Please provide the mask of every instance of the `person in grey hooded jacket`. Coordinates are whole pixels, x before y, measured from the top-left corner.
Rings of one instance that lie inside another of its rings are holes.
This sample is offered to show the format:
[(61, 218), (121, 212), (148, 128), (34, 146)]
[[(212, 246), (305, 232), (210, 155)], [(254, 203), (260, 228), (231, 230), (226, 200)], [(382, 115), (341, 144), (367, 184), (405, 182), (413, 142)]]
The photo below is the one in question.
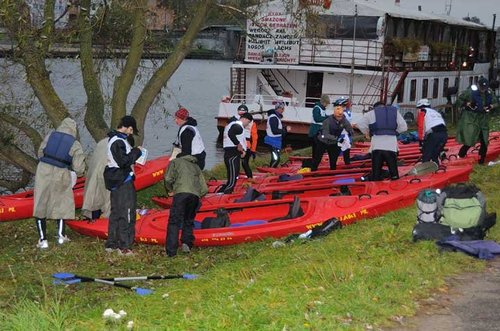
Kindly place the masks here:
[(36, 220), (37, 229), (40, 237), (37, 247), (44, 249), (48, 248), (48, 242), (46, 232), (46, 219), (55, 219), (58, 223), (58, 243), (61, 244), (69, 240), (64, 231), (64, 219), (75, 219), (75, 205), (72, 187), (73, 187), (71, 171), (74, 171), (78, 177), (83, 176), (85, 169), (85, 157), (81, 144), (76, 140), (77, 134), (76, 122), (70, 118), (65, 118), (57, 129), (46, 136), (39, 148), (38, 152), (39, 160), (35, 176), (34, 197), (34, 206), (33, 215)]

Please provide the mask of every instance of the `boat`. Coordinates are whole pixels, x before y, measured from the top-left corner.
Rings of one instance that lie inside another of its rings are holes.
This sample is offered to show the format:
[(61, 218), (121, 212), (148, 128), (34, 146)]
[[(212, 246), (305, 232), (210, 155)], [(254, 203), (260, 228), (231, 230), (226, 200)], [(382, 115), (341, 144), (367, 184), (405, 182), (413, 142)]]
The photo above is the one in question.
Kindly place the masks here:
[[(24, 192), (8, 195), (4, 195), (0, 196), (0, 222), (17, 220), (29, 218), (33, 217), (34, 193), (32, 189)], [(162, 156), (148, 161), (143, 165), (135, 164), (134, 169), (136, 178), (134, 184), (137, 190), (143, 189), (163, 180), (165, 170), (169, 162), (170, 156)], [(76, 208), (80, 208), (83, 204), (85, 178), (79, 178), (73, 189)]]
[[(279, 238), (293, 234), (304, 232), (329, 220), (338, 220), (343, 225), (351, 224), (362, 219), (379, 216), (390, 211), (405, 207), (413, 203), (419, 191), (425, 188), (441, 188), (449, 183), (467, 180), (472, 168), (470, 165), (459, 169), (455, 169), (437, 174), (429, 174), (426, 179), (409, 177), (394, 181), (374, 182), (365, 187), (370, 187), (370, 193), (364, 193), (357, 195), (306, 197), (300, 198), (296, 196), (282, 199), (219, 204), (203, 204), (195, 219), (195, 246), (210, 246), (229, 245), (260, 240), (267, 238)], [(149, 210), (137, 220), (136, 225), (135, 241), (139, 243), (164, 245), (169, 214), (169, 209), (163, 210)], [(93, 223), (81, 221), (68, 221), (67, 225), (78, 233), (103, 239), (107, 238), (108, 219), (100, 219)], [(230, 214), (231, 227), (200, 229), (201, 224), (206, 217), (216, 217), (216, 211), (222, 207)]]
[[(312, 118), (312, 108), (322, 94), (329, 95), (332, 102), (341, 96), (349, 97), (354, 123), (377, 101), (395, 105), (408, 122), (415, 122), (416, 116), (415, 102), (422, 98), (428, 98), (434, 108), (452, 111), (452, 120), (456, 116), (451, 107), (453, 97), (477, 82), (481, 76), (488, 77), (492, 83), (496, 78), (492, 65), (495, 55), (495, 32), (484, 25), (452, 17), (360, 0), (304, 1), (295, 0), (291, 6), (284, 6), (283, 1), (278, 0), (264, 3), (250, 9), (258, 14), (246, 23), (246, 39), (242, 40), (241, 54), (230, 67), (230, 94), (221, 98), (217, 118), (217, 126), (220, 133), (241, 104), (246, 104), (257, 123), (260, 135), (264, 134), (268, 110), (279, 100), (285, 103), (283, 122), (291, 127), (290, 138), (302, 138), (307, 135)], [(307, 10), (302, 7), (303, 2), (308, 4)]]
[[(326, 221), (337, 219), (344, 225), (366, 218), (380, 216), (398, 206), (402, 195), (381, 195), (377, 196), (348, 196), (341, 199), (332, 197), (308, 198), (301, 199), (295, 198), (284, 199), (277, 201), (265, 201), (236, 204), (228, 204), (224, 207), (229, 213), (231, 227), (204, 229), (199, 228), (204, 218), (216, 216), (216, 209), (203, 206), (196, 216), (194, 233), (195, 239), (194, 246), (211, 246), (230, 245), (261, 240), (267, 238), (280, 238), (291, 234), (302, 233)], [(169, 214), (169, 209), (164, 210), (150, 210), (136, 222), (135, 243), (164, 245)], [(93, 223), (78, 221), (68, 221), (67, 225), (73, 230), (81, 234), (94, 237), (107, 238), (108, 219), (99, 219)]]
[[(250, 185), (245, 191), (240, 190), (232, 194), (209, 193), (201, 199), (202, 205), (212, 208), (224, 208), (227, 204), (248, 202), (251, 201), (274, 200), (284, 199), (296, 196), (300, 198), (306, 198), (332, 196), (397, 194), (404, 193), (409, 200), (404, 200), (412, 204), (414, 198), (410, 192), (418, 192), (423, 189), (430, 187), (440, 188), (450, 183), (467, 181), (473, 165), (469, 163), (457, 168), (445, 168), (437, 174), (432, 173), (418, 177), (412, 176), (404, 176), (400, 179), (395, 181), (367, 182), (357, 182), (350, 180), (339, 180), (334, 177), (316, 178), (313, 180), (299, 180), (292, 183), (282, 183), (275, 185), (261, 185), (258, 190)], [(157, 197), (152, 197), (152, 201), (162, 208), (170, 208), (172, 204), (172, 197)]]

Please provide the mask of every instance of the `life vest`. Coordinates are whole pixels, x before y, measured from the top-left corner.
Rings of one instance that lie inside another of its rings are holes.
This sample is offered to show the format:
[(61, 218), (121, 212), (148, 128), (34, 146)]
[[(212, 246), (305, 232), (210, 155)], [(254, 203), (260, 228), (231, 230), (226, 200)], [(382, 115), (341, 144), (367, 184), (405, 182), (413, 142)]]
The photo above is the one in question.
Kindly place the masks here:
[(374, 109), (375, 117), (375, 123), (369, 125), (370, 133), (373, 135), (397, 135), (397, 108), (390, 106), (379, 106)]
[(54, 131), (50, 135), (46, 146), (43, 151), (44, 155), (40, 159), (40, 161), (60, 168), (70, 168), (72, 163), (72, 156), (68, 154), (76, 139), (72, 135), (62, 132)]
[(110, 168), (120, 168), (116, 161), (115, 160), (111, 152), (111, 147), (115, 141), (120, 140), (124, 142), (126, 149), (126, 154), (129, 154), (132, 148), (128, 141), (122, 137), (118, 134), (110, 138), (108, 142), (107, 155), (108, 161), (107, 166)]
[(282, 125), (281, 119), (275, 114), (271, 114), (268, 118), (266, 125), (266, 134), (267, 136), (272, 138), (277, 137), (281, 137), (282, 135), (281, 133), (275, 134), (272, 131), (270, 125), (270, 120), (272, 117), (276, 117), (278, 120), (278, 129), (282, 130), (283, 126)]
[[(313, 113), (315, 109), (319, 109), (320, 115), (320, 116), (325, 117), (326, 115), (326, 109), (319, 105), (315, 105), (313, 109)], [(317, 123), (314, 119), (314, 115), (312, 116), (312, 120), (311, 122), (312, 124), (316, 124), (321, 126), (322, 125), (322, 121), (318, 122)]]
[(238, 125), (242, 127), (243, 131), (242, 133), (236, 136), (239, 142), (244, 149), (245, 151), (247, 148), (245, 137), (245, 134), (243, 125), (241, 121), (237, 120), (237, 121), (230, 122), (225, 128), (223, 134), (223, 148), (237, 147), (229, 137), (229, 132), (230, 128), (234, 125)]
[(191, 147), (191, 154), (194, 155), (201, 154), (204, 150), (205, 152), (205, 147), (198, 129), (194, 126), (190, 125), (185, 125), (180, 128), (179, 133), (177, 139), (178, 143), (182, 149), (181, 141), (180, 136), (181, 138), (182, 133), (188, 128), (194, 131), (195, 135), (194, 135)]
[(473, 90), (471, 94), (471, 102), (477, 106), (476, 112), (484, 112), (484, 107), (487, 107), (491, 105), (492, 101), (492, 95), (489, 90), (485, 92), (485, 104), (483, 104), (483, 99), (479, 90)]
[(440, 131), (445, 131), (446, 129), (444, 120), (439, 112), (431, 108), (425, 108), (424, 127), (424, 133), (428, 133), (432, 132), (433, 128), (442, 127), (444, 128)]

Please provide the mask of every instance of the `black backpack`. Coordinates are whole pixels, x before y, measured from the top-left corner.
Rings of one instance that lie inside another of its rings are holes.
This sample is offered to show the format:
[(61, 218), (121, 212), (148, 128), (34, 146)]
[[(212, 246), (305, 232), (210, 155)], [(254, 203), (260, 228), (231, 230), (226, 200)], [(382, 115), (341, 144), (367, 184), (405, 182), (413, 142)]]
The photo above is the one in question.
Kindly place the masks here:
[(220, 208), (216, 210), (216, 217), (207, 217), (203, 219), (201, 226), (202, 229), (216, 228), (229, 227), (230, 223), (229, 214), (227, 210), (223, 208)]

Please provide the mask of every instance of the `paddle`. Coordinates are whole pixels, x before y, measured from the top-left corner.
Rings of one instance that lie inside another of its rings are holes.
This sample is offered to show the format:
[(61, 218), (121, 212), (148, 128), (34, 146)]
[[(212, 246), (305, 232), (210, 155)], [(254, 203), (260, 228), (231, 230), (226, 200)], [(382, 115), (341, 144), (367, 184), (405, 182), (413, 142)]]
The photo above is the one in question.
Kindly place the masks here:
[[(198, 278), (199, 276), (195, 274), (191, 274), (185, 273), (186, 274), (166, 275), (140, 276), (124, 277), (100, 278), (99, 279), (110, 281), (123, 281), (142, 280), (146, 280), (169, 279), (174, 279), (181, 278), (191, 280)], [(68, 280), (74, 278), (81, 278), (75, 274), (69, 273), (56, 273), (52, 275), (54, 278), (62, 280)]]
[(96, 278), (75, 275), (71, 278), (61, 279), (57, 279), (53, 282), (56, 284), (73, 284), (83, 282), (95, 282), (114, 286), (131, 290), (137, 294), (142, 296), (151, 294), (153, 291), (149, 289), (142, 288), (131, 286), (108, 280)]
[(420, 164), (415, 165), (412, 169), (409, 170), (405, 176), (420, 176), (436, 172), (439, 168), (438, 164), (432, 161), (428, 161)]

